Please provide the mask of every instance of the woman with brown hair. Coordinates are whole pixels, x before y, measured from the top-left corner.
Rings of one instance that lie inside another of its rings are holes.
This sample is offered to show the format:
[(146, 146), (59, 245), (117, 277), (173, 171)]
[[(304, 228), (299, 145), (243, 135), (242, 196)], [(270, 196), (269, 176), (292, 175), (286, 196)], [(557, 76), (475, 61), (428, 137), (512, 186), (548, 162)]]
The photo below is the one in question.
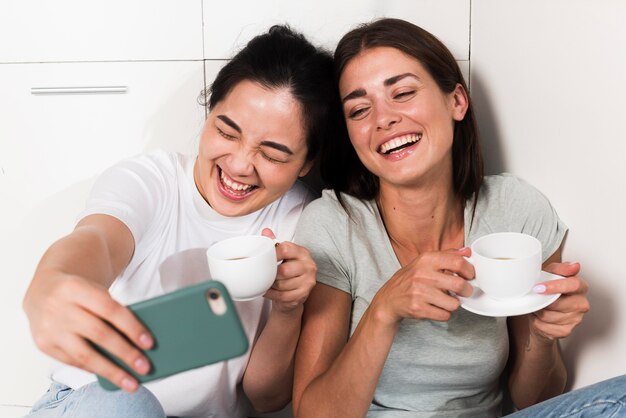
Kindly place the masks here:
[[(398, 19), (384, 19), (359, 27), (342, 37), (335, 52), (335, 75), (338, 83), (348, 135), (328, 142), (322, 156), (322, 175), (331, 188), (303, 211), (295, 241), (309, 249), (318, 267), (318, 283), (307, 300), (296, 360), (294, 407), (297, 417), (424, 416), (499, 416), (506, 391), (518, 408), (524, 408), (563, 393), (566, 373), (557, 341), (571, 333), (589, 308), (586, 282), (578, 276), (579, 263), (561, 263), (561, 250), (566, 229), (547, 199), (533, 187), (511, 175), (485, 176), (475, 119), (467, 87), (455, 60), (447, 48), (431, 34), (412, 24)], [(485, 234), (504, 231), (532, 235), (542, 243), (543, 268), (564, 278), (539, 283), (531, 292), (547, 300), (559, 293), (563, 294), (544, 309), (533, 309), (516, 316), (482, 316), (461, 308), (461, 298), (471, 298), (474, 267), (464, 258), (472, 255), (468, 245)], [(551, 405), (527, 413), (534, 417), (572, 402), (555, 399)], [(586, 409), (586, 413), (599, 414), (599, 409)], [(611, 383), (618, 389), (624, 380)]]

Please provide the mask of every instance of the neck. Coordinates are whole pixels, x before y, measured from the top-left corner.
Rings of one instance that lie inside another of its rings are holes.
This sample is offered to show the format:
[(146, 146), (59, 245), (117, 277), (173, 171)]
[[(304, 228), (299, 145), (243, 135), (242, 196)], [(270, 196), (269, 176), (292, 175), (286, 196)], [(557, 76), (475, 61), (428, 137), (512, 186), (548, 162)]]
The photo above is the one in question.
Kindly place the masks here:
[(402, 264), (403, 259), (410, 261), (422, 252), (443, 250), (462, 247), (464, 243), (463, 201), (455, 195), (451, 178), (445, 179), (449, 176), (440, 176), (440, 180), (423, 186), (406, 188), (400, 188), (382, 183), (377, 201), (382, 218), (395, 251)]

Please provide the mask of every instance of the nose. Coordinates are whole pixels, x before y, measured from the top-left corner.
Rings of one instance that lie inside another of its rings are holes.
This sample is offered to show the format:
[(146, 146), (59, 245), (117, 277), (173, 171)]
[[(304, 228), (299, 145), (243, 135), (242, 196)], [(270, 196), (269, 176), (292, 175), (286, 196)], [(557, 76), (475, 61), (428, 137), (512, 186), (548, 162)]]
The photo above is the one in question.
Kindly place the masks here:
[(231, 154), (231, 157), (229, 163), (230, 174), (234, 176), (244, 177), (251, 176), (254, 172), (254, 165), (252, 159), (252, 153), (244, 149), (240, 148)]
[(394, 108), (385, 103), (382, 103), (377, 106), (375, 110), (376, 114), (376, 130), (385, 130), (390, 129), (394, 125), (400, 122), (401, 118), (400, 114), (393, 109)]

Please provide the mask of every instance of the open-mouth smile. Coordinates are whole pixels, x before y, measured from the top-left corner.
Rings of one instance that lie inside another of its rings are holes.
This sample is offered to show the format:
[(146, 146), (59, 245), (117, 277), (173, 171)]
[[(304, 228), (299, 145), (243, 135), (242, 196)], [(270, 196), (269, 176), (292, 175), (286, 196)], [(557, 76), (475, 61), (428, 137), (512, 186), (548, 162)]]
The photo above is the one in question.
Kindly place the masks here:
[(389, 155), (400, 151), (403, 149), (413, 145), (421, 140), (423, 134), (419, 133), (411, 133), (394, 138), (382, 144), (379, 148), (378, 152), (382, 154)]

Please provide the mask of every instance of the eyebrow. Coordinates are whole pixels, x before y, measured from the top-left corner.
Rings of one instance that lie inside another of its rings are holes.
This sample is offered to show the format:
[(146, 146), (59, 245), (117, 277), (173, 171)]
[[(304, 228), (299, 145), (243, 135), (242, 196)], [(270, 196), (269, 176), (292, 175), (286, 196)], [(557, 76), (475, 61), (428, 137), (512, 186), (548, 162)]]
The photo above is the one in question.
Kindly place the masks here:
[(342, 100), (342, 104), (349, 100), (355, 99), (356, 98), (363, 97), (366, 95), (366, 91), (363, 89), (357, 89), (346, 95)]
[(218, 115), (217, 118), (221, 120), (226, 124), (241, 134), (242, 132), (241, 128), (231, 119), (225, 115)]
[[(272, 141), (262, 141), (259, 146), (265, 146), (270, 147), (285, 153), (289, 155), (293, 155), (293, 151), (288, 147), (286, 145), (282, 144)], [(221, 120), (226, 124), (237, 131), (240, 135), (242, 132), (241, 128), (231, 119), (225, 115), (218, 115), (217, 118)]]
[(402, 73), (404, 74), (397, 75), (385, 80), (383, 83), (386, 86), (390, 86), (407, 77), (412, 77), (418, 80), (420, 80), (420, 78), (416, 75), (412, 73)]
[(267, 146), (276, 149), (285, 153), (289, 155), (293, 155), (293, 151), (288, 147), (286, 145), (282, 144), (272, 141), (263, 141), (259, 144), (262, 146)]
[[(384, 80), (383, 85), (386, 86), (390, 86), (394, 84), (407, 77), (413, 77), (419, 81), (420, 79), (418, 76), (412, 73), (404, 73)], [(346, 95), (342, 100), (342, 104), (349, 100), (355, 99), (356, 98), (363, 97), (367, 94), (365, 89), (357, 89)]]

